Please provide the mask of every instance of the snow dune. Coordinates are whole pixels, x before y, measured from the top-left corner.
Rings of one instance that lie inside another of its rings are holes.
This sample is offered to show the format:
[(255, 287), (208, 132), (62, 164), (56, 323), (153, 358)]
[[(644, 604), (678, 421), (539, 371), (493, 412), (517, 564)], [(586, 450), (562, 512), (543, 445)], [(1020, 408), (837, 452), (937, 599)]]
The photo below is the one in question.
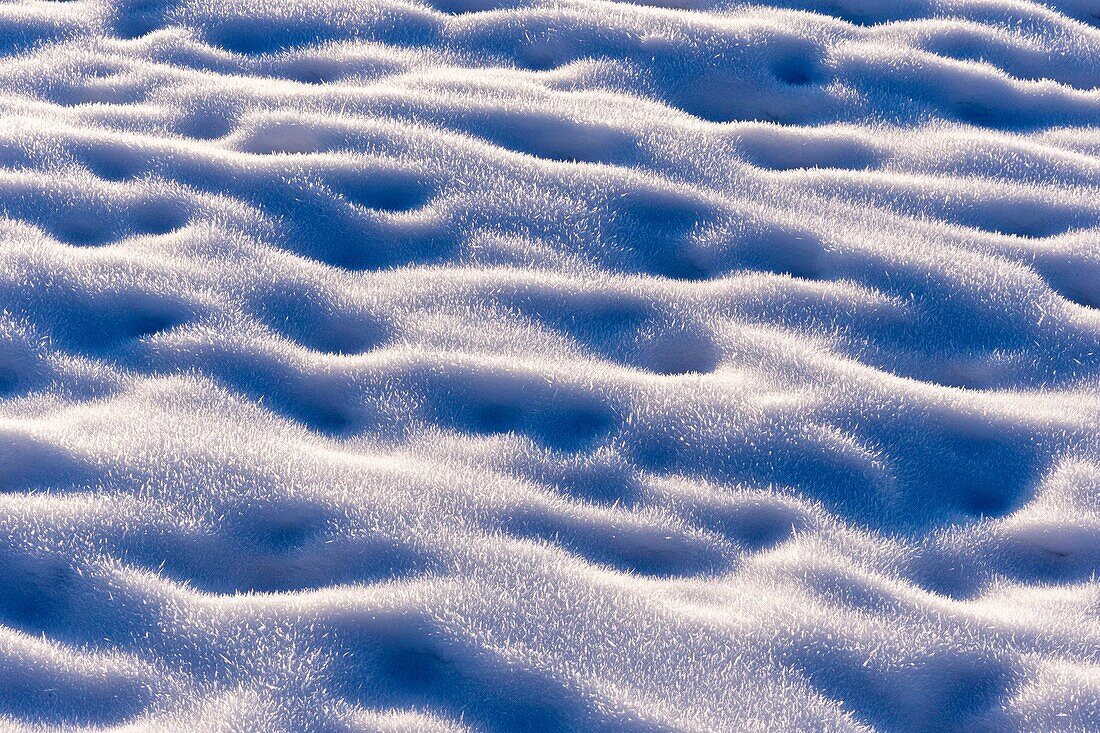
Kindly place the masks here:
[(26, 0), (0, 4), (0, 728), (15, 731), (409, 731), (523, 733), (566, 731), (1100, 731), (1100, 46), (1100, 4), (1093, 0), (1038, 3), (1007, 0), (781, 0), (769, 8), (703, 0), (655, 0), (647, 6), (599, 0)]

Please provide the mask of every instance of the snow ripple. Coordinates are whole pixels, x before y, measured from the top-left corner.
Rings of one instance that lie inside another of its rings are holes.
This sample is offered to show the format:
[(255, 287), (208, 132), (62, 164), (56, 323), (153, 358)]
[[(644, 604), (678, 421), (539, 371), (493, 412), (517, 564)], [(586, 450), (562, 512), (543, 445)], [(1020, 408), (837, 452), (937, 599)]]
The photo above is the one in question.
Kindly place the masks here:
[(1086, 731), (1100, 729), (1100, 6), (1093, 0), (781, 1), (764, 8), (709, 0), (656, 0), (647, 6), (593, 0), (94, 0), (24, 1), (0, 6), (0, 726), (13, 730), (220, 731)]

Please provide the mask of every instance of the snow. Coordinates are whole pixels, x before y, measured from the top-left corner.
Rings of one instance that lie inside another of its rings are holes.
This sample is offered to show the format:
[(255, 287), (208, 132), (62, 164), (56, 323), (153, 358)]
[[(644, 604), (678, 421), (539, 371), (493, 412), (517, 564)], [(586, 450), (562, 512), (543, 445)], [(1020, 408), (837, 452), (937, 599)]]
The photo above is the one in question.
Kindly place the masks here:
[(717, 0), (432, 0), (14, 0), (0, 5), (0, 730), (27, 731), (309, 732), (796, 731), (1100, 731), (1100, 5), (1094, 0), (830, 0), (743, 5)]

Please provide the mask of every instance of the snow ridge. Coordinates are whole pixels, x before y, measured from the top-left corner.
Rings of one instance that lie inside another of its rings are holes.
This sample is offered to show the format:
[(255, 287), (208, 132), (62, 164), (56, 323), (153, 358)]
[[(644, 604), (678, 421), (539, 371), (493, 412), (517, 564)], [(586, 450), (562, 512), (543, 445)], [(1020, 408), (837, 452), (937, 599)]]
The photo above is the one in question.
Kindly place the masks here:
[(631, 731), (1100, 731), (1100, 26), (1097, 0), (1038, 3), (1009, 0), (781, 0), (768, 7), (707, 0), (500, 0), (21, 0), (0, 4), (0, 728), (16, 731)]

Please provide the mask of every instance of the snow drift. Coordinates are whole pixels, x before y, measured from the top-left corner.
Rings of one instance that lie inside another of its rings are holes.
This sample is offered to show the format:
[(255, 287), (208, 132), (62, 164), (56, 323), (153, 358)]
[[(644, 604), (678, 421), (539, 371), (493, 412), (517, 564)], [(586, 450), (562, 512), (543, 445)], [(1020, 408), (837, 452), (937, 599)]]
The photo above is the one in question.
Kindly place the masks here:
[(1093, 2), (791, 0), (766, 7), (697, 0), (657, 0), (649, 6), (597, 0), (100, 0), (28, 1), (0, 5), (0, 727), (21, 731), (873, 731), (1100, 731), (1100, 6)]

